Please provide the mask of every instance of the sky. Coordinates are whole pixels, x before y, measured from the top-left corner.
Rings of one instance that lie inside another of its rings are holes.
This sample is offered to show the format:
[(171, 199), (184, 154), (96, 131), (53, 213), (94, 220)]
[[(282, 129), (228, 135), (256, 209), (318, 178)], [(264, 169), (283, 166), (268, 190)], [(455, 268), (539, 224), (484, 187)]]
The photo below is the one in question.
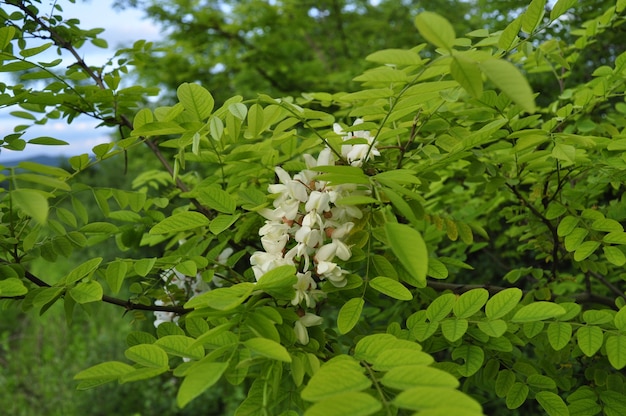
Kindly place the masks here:
[[(89, 65), (99, 65), (105, 63), (114, 53), (118, 46), (131, 45), (134, 41), (142, 39), (153, 41), (160, 39), (160, 28), (143, 17), (143, 12), (133, 9), (117, 11), (112, 8), (113, 0), (78, 0), (73, 4), (66, 0), (57, 0), (64, 10), (63, 17), (68, 18), (78, 18), (81, 23), (80, 27), (87, 29), (103, 27), (106, 31), (99, 36), (108, 41), (109, 49), (97, 48), (88, 43), (79, 51)], [(68, 157), (84, 153), (89, 153), (95, 145), (110, 141), (111, 128), (96, 128), (98, 123), (85, 116), (81, 116), (68, 125), (65, 120), (51, 120), (46, 125), (29, 128), (23, 137), (26, 140), (42, 136), (49, 136), (68, 142), (69, 146), (48, 146), (28, 144), (22, 152), (0, 150), (0, 165), (4, 162), (43, 155)], [(16, 125), (24, 124), (24, 120), (10, 116), (9, 112), (19, 110), (16, 106), (6, 110), (0, 110), (0, 137), (12, 134)], [(53, 4), (53, 0), (42, 0), (40, 10), (44, 11)], [(6, 81), (7, 77), (0, 73), (0, 82)], [(50, 56), (57, 57), (53, 51)]]

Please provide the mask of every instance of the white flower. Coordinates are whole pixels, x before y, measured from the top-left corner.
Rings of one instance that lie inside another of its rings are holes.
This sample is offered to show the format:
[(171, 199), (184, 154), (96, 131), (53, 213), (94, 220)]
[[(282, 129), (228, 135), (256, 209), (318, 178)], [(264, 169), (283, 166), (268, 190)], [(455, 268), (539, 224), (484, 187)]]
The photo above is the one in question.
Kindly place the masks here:
[(317, 290), (317, 286), (311, 275), (311, 271), (307, 271), (306, 273), (297, 273), (298, 282), (293, 286), (296, 291), (294, 297), (291, 301), (292, 305), (298, 305), (303, 299), (307, 307), (311, 308), (315, 307), (318, 298), (325, 295), (323, 291)]
[(257, 280), (264, 274), (271, 270), (280, 266), (287, 265), (294, 265), (293, 261), (289, 258), (285, 258), (279, 253), (269, 253), (258, 251), (251, 256), (250, 261), (254, 273)]
[(328, 280), (336, 287), (344, 287), (347, 283), (346, 277), (347, 271), (343, 270), (335, 263), (326, 261), (322, 261), (317, 264), (317, 274), (322, 278)]
[(323, 322), (323, 318), (311, 313), (305, 313), (305, 315), (299, 318), (295, 323), (294, 328), (298, 342), (304, 345), (308, 344), (309, 340), (308, 330), (305, 328), (319, 325)]
[(304, 209), (308, 212), (314, 211), (319, 212), (323, 212), (330, 211), (330, 205), (329, 207), (330, 199), (330, 195), (326, 192), (312, 191), (307, 202)]
[[(346, 141), (355, 138), (360, 138), (365, 139), (367, 143), (350, 145), (342, 145), (342, 156), (353, 166), (361, 166), (364, 160), (366, 160), (371, 156), (379, 156), (380, 154), (378, 150), (374, 147), (372, 145), (374, 138), (370, 136), (370, 131), (357, 131), (345, 133), (339, 124), (335, 123), (333, 127), (334, 132), (339, 135), (344, 135), (342, 140)], [(355, 126), (363, 123), (363, 119), (358, 118), (354, 121), (353, 126)]]

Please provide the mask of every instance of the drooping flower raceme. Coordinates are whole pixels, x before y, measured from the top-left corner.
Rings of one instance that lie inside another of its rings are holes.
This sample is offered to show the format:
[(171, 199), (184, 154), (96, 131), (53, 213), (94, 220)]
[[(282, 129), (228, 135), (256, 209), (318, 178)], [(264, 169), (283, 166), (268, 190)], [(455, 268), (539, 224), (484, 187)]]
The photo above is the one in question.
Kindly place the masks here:
[[(272, 209), (267, 208), (259, 212), (266, 220), (259, 233), (264, 251), (256, 251), (249, 259), (256, 279), (273, 269), (283, 265), (296, 266), (298, 281), (294, 286), (295, 295), (291, 303), (299, 308), (298, 313), (301, 318), (295, 323), (295, 330), (298, 341), (303, 344), (308, 343), (307, 327), (321, 324), (322, 318), (303, 309), (315, 307), (317, 301), (326, 294), (318, 288), (319, 281), (327, 281), (336, 287), (346, 286), (348, 273), (336, 261), (348, 261), (352, 255), (351, 247), (345, 242), (357, 220), (363, 217), (363, 212), (355, 205), (336, 205), (342, 197), (369, 193), (369, 189), (352, 184), (333, 185), (316, 179), (318, 172), (312, 171), (314, 167), (335, 165), (336, 158), (329, 148), (324, 148), (316, 158), (308, 154), (303, 155), (307, 168), (292, 176), (281, 167), (274, 168), (279, 183), (270, 185), (267, 190), (275, 196)], [(373, 139), (368, 131), (357, 131), (345, 134), (339, 125), (335, 123), (334, 132), (344, 136), (342, 140), (363, 139), (366, 143), (347, 144), (342, 146), (342, 156), (353, 166), (360, 167), (368, 157), (381, 154), (372, 145)], [(355, 126), (362, 123), (362, 119), (356, 119)]]

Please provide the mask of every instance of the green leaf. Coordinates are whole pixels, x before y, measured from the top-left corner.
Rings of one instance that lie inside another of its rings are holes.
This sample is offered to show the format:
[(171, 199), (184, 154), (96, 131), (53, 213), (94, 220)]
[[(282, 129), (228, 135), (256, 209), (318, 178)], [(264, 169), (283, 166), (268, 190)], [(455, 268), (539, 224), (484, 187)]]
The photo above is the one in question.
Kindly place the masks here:
[(542, 301), (538, 301), (525, 306), (518, 310), (512, 318), (512, 322), (530, 322), (543, 320), (557, 317), (566, 313), (566, 309), (555, 303)]
[(5, 297), (14, 297), (24, 295), (29, 292), (20, 279), (12, 277), (0, 281), (0, 296)]
[(128, 364), (116, 361), (110, 361), (98, 364), (80, 372), (74, 376), (74, 379), (89, 382), (89, 383), (84, 384), (92, 387), (112, 381), (118, 380), (123, 375), (134, 371), (134, 368)]
[(528, 376), (527, 381), (528, 386), (533, 388), (537, 390), (551, 390), (557, 388), (556, 383), (552, 378), (539, 374), (532, 374)]
[(508, 288), (492, 296), (486, 304), (485, 309), (486, 316), (490, 319), (498, 319), (504, 316), (515, 308), (518, 304), (522, 297), (523, 293), (519, 288)]
[(483, 91), (483, 85), (482, 74), (476, 62), (466, 59), (458, 55), (454, 55), (450, 65), (450, 72), (453, 77), (469, 94), (476, 98), (480, 98)]
[(561, 398), (561, 397), (554, 393), (547, 391), (541, 391), (536, 394), (535, 398), (546, 412), (550, 416), (569, 416), (569, 411), (567, 406)]
[(9, 192), (12, 200), (12, 203), (27, 215), (41, 224), (45, 224), (48, 218), (49, 206), (47, 198), (40, 192), (32, 189), (16, 189)]
[(156, 368), (168, 367), (168, 355), (163, 349), (153, 344), (138, 344), (140, 345), (135, 345), (129, 348), (125, 351), (125, 355), (129, 360), (133, 361), (142, 366)]
[(201, 361), (196, 363), (187, 371), (184, 379), (180, 386), (176, 400), (179, 407), (184, 407), (192, 400), (201, 394), (217, 382), (228, 367), (228, 363), (224, 363), (211, 361)]
[(510, 23), (507, 26), (500, 35), (498, 42), (498, 46), (503, 50), (508, 51), (514, 44), (518, 37), (521, 28), (523, 15), (520, 15), (514, 20)]
[(123, 261), (119, 260), (113, 262), (108, 265), (105, 274), (105, 278), (107, 283), (111, 289), (114, 294), (117, 294), (121, 288), (124, 279), (128, 270), (128, 264)]
[(182, 335), (167, 335), (158, 339), (155, 344), (162, 348), (167, 354), (198, 360), (204, 357), (204, 348), (200, 345), (195, 345), (195, 339)]
[(603, 242), (611, 244), (621, 244), (626, 245), (626, 232), (611, 232), (607, 234), (603, 237)]
[(525, 401), (528, 395), (529, 389), (525, 384), (519, 382), (515, 382), (511, 387), (508, 392), (506, 396), (505, 402), (508, 409), (515, 409), (521, 406)]
[(497, 319), (499, 320), (481, 321), (478, 324), (479, 329), (484, 333), (492, 337), (496, 338), (500, 337), (505, 333), (507, 329), (507, 325), (505, 321)]
[(249, 109), (247, 115), (248, 128), (249, 138), (258, 138), (264, 130), (264, 115), (263, 108), (258, 104), (253, 104)]
[(278, 291), (282, 291), (286, 289), (289, 294), (293, 297), (293, 285), (297, 283), (296, 270), (294, 266), (284, 265), (273, 269), (261, 276), (257, 282), (256, 287), (257, 290), (262, 290), (271, 294)]
[(566, 236), (564, 240), (566, 250), (569, 252), (575, 251), (582, 243), (588, 234), (588, 230), (581, 228), (576, 228)]
[(564, 237), (570, 234), (574, 230), (576, 226), (579, 222), (579, 218), (572, 216), (565, 216), (560, 222), (557, 228), (557, 233), (559, 237)]
[(177, 97), (186, 110), (194, 116), (195, 120), (202, 121), (209, 117), (214, 106), (214, 100), (209, 91), (199, 85), (192, 83), (182, 83), (177, 90)]
[(428, 252), (424, 241), (420, 233), (408, 225), (389, 222), (385, 224), (385, 229), (388, 240), (392, 250), (409, 274), (411, 278), (407, 283), (421, 288), (426, 286), (426, 277), (428, 269)]
[(464, 319), (449, 319), (441, 322), (441, 327), (443, 336), (450, 342), (454, 342), (461, 338), (464, 335), (468, 328), (468, 321)]
[(127, 373), (120, 377), (119, 382), (124, 383), (142, 380), (153, 378), (169, 370), (170, 369), (166, 366), (162, 367), (155, 367), (157, 368), (150, 367), (138, 368), (131, 372)]
[(584, 354), (588, 357), (593, 356), (601, 347), (603, 343), (603, 332), (599, 327), (595, 326), (583, 326), (578, 329), (576, 334), (577, 336), (577, 342), (579, 347)]
[(423, 61), (419, 55), (413, 51), (402, 49), (385, 49), (374, 52), (365, 58), (368, 61), (372, 62), (402, 66), (417, 65), (421, 65)]
[(512, 63), (499, 59), (489, 59), (479, 63), (480, 68), (486, 76), (514, 102), (520, 106), (524, 110), (530, 113), (535, 113), (535, 105), (533, 92), (527, 80)]
[(139, 127), (134, 129), (132, 133), (133, 136), (150, 136), (171, 135), (186, 133), (186, 129), (177, 123), (173, 121), (157, 121), (144, 124)]
[(366, 196), (353, 195), (355, 196), (346, 196), (339, 199), (334, 203), (337, 205), (357, 205), (372, 204), (376, 204), (380, 201), (370, 197)]
[(522, 30), (528, 34), (531, 34), (537, 28), (541, 21), (545, 13), (546, 0), (533, 0), (526, 11), (524, 13), (522, 19)]
[(624, 252), (617, 247), (611, 246), (604, 246), (603, 249), (605, 256), (609, 262), (619, 267), (623, 266), (626, 262), (626, 257), (624, 254)]
[(15, 27), (11, 26), (4, 26), (0, 28), (0, 50), (3, 50), (8, 46), (16, 32)]
[(332, 396), (324, 400), (318, 402), (306, 410), (304, 416), (343, 416), (347, 415), (356, 416), (366, 416), (378, 412), (382, 407), (382, 403), (370, 395), (362, 392), (347, 392)]
[(337, 318), (337, 325), (338, 329), (341, 334), (345, 334), (352, 330), (359, 320), (364, 304), (364, 299), (360, 298), (353, 298), (348, 301), (343, 305), (339, 311)]
[(133, 265), (134, 271), (140, 276), (144, 277), (148, 275), (156, 263), (156, 258), (146, 258), (137, 260)]
[(403, 285), (399, 282), (390, 278), (380, 276), (373, 279), (369, 282), (369, 286), (378, 291), (390, 297), (395, 299), (408, 301), (413, 299), (411, 292)]
[(415, 17), (415, 25), (424, 39), (435, 46), (449, 50), (451, 50), (454, 44), (456, 37), (453, 27), (448, 20), (435, 13), (429, 12), (422, 12)]
[(453, 308), (454, 314), (459, 318), (469, 318), (481, 309), (485, 304), (489, 298), (489, 292), (485, 289), (479, 288), (467, 291), (458, 298)]
[(401, 408), (419, 411), (425, 415), (429, 409), (436, 413), (432, 413), (428, 412), (428, 414), (453, 415), (462, 415), (466, 416), (482, 414), (482, 409), (479, 403), (469, 396), (457, 390), (441, 387), (419, 386), (404, 391), (397, 395), (393, 402), (393, 404)]
[(322, 365), (317, 372), (313, 374), (306, 387), (302, 390), (301, 395), (302, 399), (315, 402), (323, 400), (335, 395), (350, 392), (360, 391), (370, 387), (371, 382), (363, 373), (363, 369), (357, 361), (350, 357), (345, 355), (339, 355)]
[(456, 348), (452, 352), (452, 357), (454, 360), (461, 359), (465, 362), (458, 368), (459, 373), (464, 377), (468, 377), (476, 373), (481, 367), (484, 361), (484, 351), (480, 347), (472, 345), (462, 345)]
[(387, 371), (399, 366), (414, 365), (430, 365), (434, 360), (431, 355), (417, 350), (414, 348), (401, 348), (390, 348), (382, 350), (376, 357), (373, 362), (373, 368), (378, 371)]
[(69, 143), (65, 141), (50, 137), (44, 136), (40, 137), (28, 140), (28, 143), (32, 144), (43, 145), (69, 145)]
[(79, 280), (89, 276), (97, 269), (104, 258), (98, 257), (88, 260), (75, 268), (67, 275), (65, 279), (65, 283), (69, 285)]
[(620, 370), (626, 366), (626, 335), (620, 335), (610, 336), (607, 338), (605, 346), (608, 358), (610, 363), (616, 370)]
[(501, 398), (506, 396), (516, 381), (516, 377), (514, 372), (510, 370), (501, 370), (498, 374), (495, 385), (495, 392), (497, 396)]
[(457, 299), (455, 294), (450, 293), (446, 293), (441, 295), (431, 302), (426, 311), (426, 317), (432, 322), (437, 322), (442, 320), (447, 317), (450, 312), (452, 311)]
[(69, 293), (72, 297), (78, 304), (83, 304), (98, 301), (102, 299), (103, 295), (103, 289), (99, 282), (91, 281), (78, 283), (75, 287), (72, 287), (69, 291)]
[(577, 248), (574, 254), (574, 261), (581, 261), (587, 258), (602, 244), (598, 241), (585, 241)]
[(444, 387), (457, 388), (460, 384), (458, 379), (449, 373), (429, 366), (421, 365), (405, 365), (391, 368), (381, 379), (382, 384), (390, 388), (404, 390), (414, 387), (421, 386)]
[(243, 282), (230, 287), (220, 288), (204, 293), (189, 300), (184, 306), (186, 308), (210, 307), (218, 310), (227, 311), (235, 308), (245, 301), (256, 288), (255, 284), (248, 282)]
[(25, 58), (33, 56), (42, 53), (54, 44), (53, 42), (49, 42), (39, 46), (31, 48), (20, 50), (19, 53), (21, 56)]
[(562, 15), (567, 12), (567, 10), (576, 5), (579, 2), (576, 0), (558, 0), (553, 7), (550, 13), (550, 20), (553, 21)]
[(572, 334), (572, 328), (571, 324), (563, 322), (553, 322), (548, 325), (547, 335), (550, 345), (557, 351), (565, 347), (569, 342), (571, 338)]
[(622, 306), (618, 312), (614, 315), (613, 322), (615, 326), (619, 331), (626, 332), (626, 306)]
[(228, 214), (234, 213), (236, 206), (236, 201), (229, 193), (223, 190), (218, 185), (210, 185), (212, 186), (202, 187), (197, 190), (197, 195), (193, 195), (204, 205), (217, 211)]
[(189, 230), (209, 225), (210, 223), (209, 219), (199, 212), (187, 211), (185, 212), (177, 213), (161, 221), (150, 229), (149, 233), (154, 235), (157, 234), (166, 234)]
[(252, 351), (262, 356), (275, 360), (285, 362), (291, 362), (291, 358), (285, 347), (275, 341), (269, 339), (257, 337), (248, 340), (244, 342), (244, 345)]

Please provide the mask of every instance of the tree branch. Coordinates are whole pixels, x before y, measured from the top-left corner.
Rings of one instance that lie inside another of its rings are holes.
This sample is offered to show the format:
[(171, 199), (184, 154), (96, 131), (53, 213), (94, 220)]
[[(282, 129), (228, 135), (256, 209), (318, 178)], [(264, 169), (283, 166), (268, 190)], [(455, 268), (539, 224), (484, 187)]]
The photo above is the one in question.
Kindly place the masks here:
[[(170, 306), (146, 305), (135, 303), (130, 300), (126, 300), (113, 297), (107, 295), (103, 295), (102, 300), (103, 302), (123, 307), (128, 311), (133, 310), (138, 310), (151, 311), (170, 312), (180, 315), (182, 315), (192, 311), (181, 306)], [(28, 271), (25, 271), (25, 277), (30, 281), (39, 287), (48, 288), (52, 286), (50, 285)], [(15, 297), (10, 298), (15, 300)]]

